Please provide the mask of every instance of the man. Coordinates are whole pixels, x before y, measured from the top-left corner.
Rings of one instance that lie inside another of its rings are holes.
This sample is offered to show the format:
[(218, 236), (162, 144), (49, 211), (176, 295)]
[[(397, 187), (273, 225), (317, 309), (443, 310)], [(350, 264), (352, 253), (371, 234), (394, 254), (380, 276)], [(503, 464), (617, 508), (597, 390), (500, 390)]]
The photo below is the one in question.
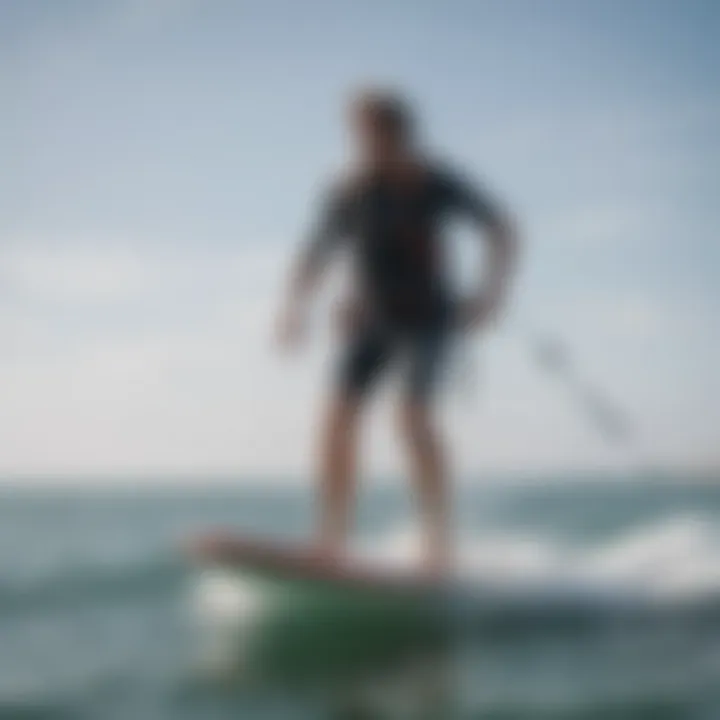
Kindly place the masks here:
[[(514, 230), (506, 214), (482, 193), (427, 158), (418, 146), (412, 112), (399, 96), (384, 92), (368, 92), (355, 99), (350, 108), (350, 120), (359, 160), (347, 179), (331, 188), (317, 226), (296, 264), (280, 325), (281, 340), (287, 345), (300, 338), (309, 300), (331, 252), (344, 243), (352, 252), (356, 285), (347, 316), (349, 321), (333, 394), (323, 430), (320, 476), (320, 506), (319, 549), (324, 557), (334, 557), (343, 550), (348, 533), (354, 494), (358, 421), (370, 390), (391, 361), (402, 359), (405, 387), (398, 420), (406, 440), (422, 519), (427, 569), (434, 573), (443, 572), (450, 560), (448, 479), (442, 443), (433, 420), (433, 397), (450, 343), (456, 331), (478, 329), (496, 318), (503, 304), (515, 256)], [(462, 303), (455, 298), (442, 264), (442, 224), (449, 214), (458, 214), (474, 223), (490, 248), (486, 271), (476, 292)]]

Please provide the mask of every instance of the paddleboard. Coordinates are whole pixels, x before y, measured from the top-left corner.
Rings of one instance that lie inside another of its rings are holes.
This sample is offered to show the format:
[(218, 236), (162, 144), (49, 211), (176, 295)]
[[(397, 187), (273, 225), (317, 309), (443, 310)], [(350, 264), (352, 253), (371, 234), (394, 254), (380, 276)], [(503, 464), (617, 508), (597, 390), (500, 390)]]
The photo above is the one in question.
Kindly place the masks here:
[(216, 583), (220, 572), (225, 594), (236, 593), (238, 622), (232, 625), (234, 631), (222, 630), (223, 643), (234, 645), (243, 668), (286, 677), (357, 671), (362, 666), (377, 667), (409, 653), (438, 647), (447, 636), (447, 613), (444, 583), (411, 570), (400, 572), (365, 562), (324, 558), (311, 548), (254, 539), (226, 533), (216, 533), (193, 540), (190, 547), (191, 556), (201, 569), (212, 574)]

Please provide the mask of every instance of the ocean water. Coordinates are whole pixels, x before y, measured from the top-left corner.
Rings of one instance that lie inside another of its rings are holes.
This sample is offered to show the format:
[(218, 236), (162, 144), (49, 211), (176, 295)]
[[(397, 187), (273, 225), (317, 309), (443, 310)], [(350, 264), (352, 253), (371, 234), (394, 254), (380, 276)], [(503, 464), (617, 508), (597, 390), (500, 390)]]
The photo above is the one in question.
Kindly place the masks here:
[[(457, 491), (459, 604), (451, 638), (434, 655), (404, 659), (339, 684), (327, 667), (303, 686), (244, 682), (242, 668), (228, 668), (220, 677), (206, 671), (201, 648), (208, 623), (202, 599), (217, 591), (217, 581), (185, 561), (180, 546), (190, 536), (219, 526), (269, 538), (304, 538), (311, 529), (313, 506), (309, 488), (284, 489), (240, 478), (224, 487), (155, 488), (136, 480), (121, 489), (38, 490), (6, 486), (0, 493), (0, 718), (132, 720), (363, 718), (613, 719), (622, 718), (720, 720), (720, 479), (542, 481), (471, 485)], [(405, 486), (399, 485), (363, 491), (355, 552), (383, 563), (411, 563), (417, 545)]]

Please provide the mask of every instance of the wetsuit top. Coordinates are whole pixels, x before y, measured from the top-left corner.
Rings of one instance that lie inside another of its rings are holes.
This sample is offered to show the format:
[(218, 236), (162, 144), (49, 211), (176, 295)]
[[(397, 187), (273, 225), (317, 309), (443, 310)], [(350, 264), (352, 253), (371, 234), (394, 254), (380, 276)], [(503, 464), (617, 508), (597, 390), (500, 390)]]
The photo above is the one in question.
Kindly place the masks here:
[(375, 174), (332, 187), (311, 240), (311, 251), (317, 258), (345, 241), (350, 244), (362, 298), (379, 318), (401, 326), (422, 324), (433, 321), (448, 305), (451, 299), (444, 260), (442, 226), (451, 214), (463, 215), (482, 225), (496, 223), (497, 209), (485, 193), (446, 169), (428, 165), (410, 180), (399, 183)]

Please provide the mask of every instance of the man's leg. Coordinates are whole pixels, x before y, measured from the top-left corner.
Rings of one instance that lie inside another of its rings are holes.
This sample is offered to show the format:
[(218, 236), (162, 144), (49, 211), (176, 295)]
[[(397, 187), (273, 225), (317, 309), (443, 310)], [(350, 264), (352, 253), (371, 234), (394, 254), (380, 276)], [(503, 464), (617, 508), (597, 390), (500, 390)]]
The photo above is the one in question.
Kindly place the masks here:
[(351, 526), (351, 516), (354, 509), (357, 463), (357, 449), (360, 418), (366, 396), (372, 384), (385, 366), (390, 354), (390, 340), (377, 330), (368, 329), (353, 339), (347, 349), (340, 368), (339, 386), (334, 393), (326, 418), (326, 424), (323, 430), (320, 463), (320, 517), (319, 540), (321, 552), (328, 557), (339, 556), (344, 550)]
[(431, 407), (428, 403), (410, 398), (404, 401), (401, 407), (401, 427), (407, 444), (411, 471), (415, 485), (422, 525), (426, 566), (431, 572), (440, 574), (448, 568), (450, 561), (450, 509), (448, 481), (442, 438), (433, 421)]
[(444, 444), (434, 416), (433, 398), (445, 359), (449, 335), (447, 328), (438, 326), (416, 336), (410, 344), (410, 362), (408, 391), (401, 407), (400, 420), (409, 455), (411, 470), (415, 484), (424, 538), (426, 565), (432, 573), (442, 573), (448, 569), (451, 560), (450, 497), (449, 481)]
[(320, 478), (320, 550), (324, 556), (333, 557), (342, 554), (350, 529), (352, 507), (354, 503), (356, 466), (358, 421), (361, 404), (361, 399), (339, 392), (331, 401), (322, 438)]

